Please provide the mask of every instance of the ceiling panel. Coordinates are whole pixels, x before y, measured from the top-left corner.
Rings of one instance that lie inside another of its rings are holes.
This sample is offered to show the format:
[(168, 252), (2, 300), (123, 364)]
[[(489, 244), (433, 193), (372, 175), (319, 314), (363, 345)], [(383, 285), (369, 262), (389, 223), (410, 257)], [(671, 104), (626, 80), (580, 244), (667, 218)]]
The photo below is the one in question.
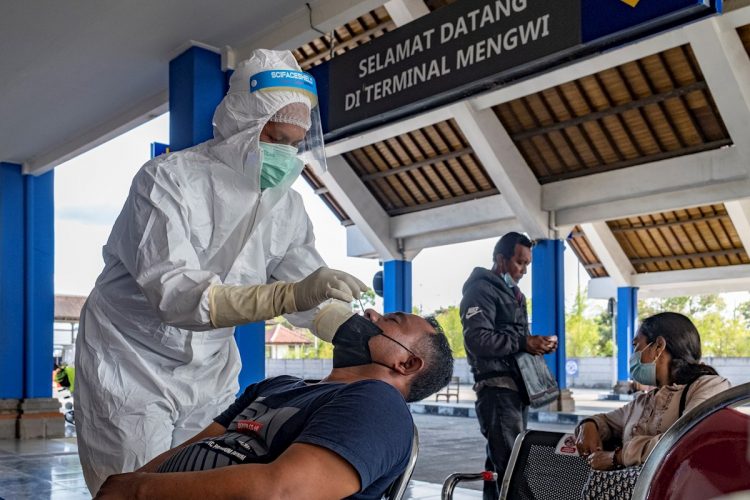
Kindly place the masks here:
[(436, 207), (491, 195), (499, 193), (453, 119), (451, 119), (369, 145), (344, 154), (346, 160), (388, 214), (392, 216)]
[(292, 52), (303, 70), (307, 70), (322, 63), (368, 42), (396, 28), (385, 8), (382, 6), (335, 29), (332, 33), (324, 34)]
[(571, 248), (581, 264), (591, 278), (607, 277), (608, 273), (601, 263), (599, 258), (592, 248), (585, 234), (582, 230), (580, 226), (575, 226), (573, 230), (567, 238), (566, 242)]
[(750, 259), (723, 204), (716, 204), (680, 210), (626, 218), (607, 222), (623, 250), (638, 273), (702, 268), (743, 264), (750, 263)]
[(689, 45), (683, 45), (495, 106), (494, 110), (541, 184), (587, 175), (726, 146), (732, 143)]

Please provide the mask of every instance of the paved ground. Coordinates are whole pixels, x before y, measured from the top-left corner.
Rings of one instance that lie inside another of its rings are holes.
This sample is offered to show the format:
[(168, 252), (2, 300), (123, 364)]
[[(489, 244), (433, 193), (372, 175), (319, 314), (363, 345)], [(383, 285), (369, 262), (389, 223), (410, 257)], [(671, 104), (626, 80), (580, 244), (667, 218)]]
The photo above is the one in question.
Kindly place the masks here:
[[(0, 499), (77, 499), (90, 498), (83, 480), (74, 436), (61, 439), (20, 441), (16, 440), (0, 441)], [(412, 483), (406, 497), (412, 500), (439, 500), (441, 486), (445, 478), (453, 472), (481, 472), (484, 467), (484, 439), (481, 435), (476, 417), (415, 414), (414, 419), (420, 434), (420, 452)], [(596, 396), (603, 391), (574, 389), (573, 394), (576, 400), (577, 412), (588, 414), (595, 412), (608, 411), (625, 403), (617, 401), (598, 401)], [(454, 500), (472, 500), (480, 498), (481, 483), (462, 483), (454, 496)], [(570, 432), (574, 426), (543, 423), (530, 423), (529, 428), (562, 432)], [(451, 406), (473, 407), (474, 394), (469, 386), (463, 386), (460, 392), (461, 400)]]
[[(479, 472), (484, 470), (485, 450), (485, 441), (479, 430), (478, 421), (474, 418), (425, 415), (414, 415), (414, 420), (419, 432), (420, 442), (420, 452), (413, 479), (431, 483), (442, 484), (446, 477), (453, 472)], [(529, 428), (561, 432), (572, 432), (572, 426), (545, 424), (530, 424)], [(480, 490), (483, 486), (479, 483), (460, 483), (463, 488)]]

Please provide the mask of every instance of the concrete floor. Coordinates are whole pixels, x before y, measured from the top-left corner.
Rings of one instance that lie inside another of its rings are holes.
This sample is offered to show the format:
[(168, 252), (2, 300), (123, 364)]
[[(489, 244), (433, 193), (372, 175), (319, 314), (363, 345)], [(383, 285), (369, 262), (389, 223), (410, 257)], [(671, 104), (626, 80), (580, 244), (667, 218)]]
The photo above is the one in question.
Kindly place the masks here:
[[(41, 500), (64, 499), (74, 500), (91, 498), (87, 491), (78, 459), (77, 448), (74, 436), (62, 439), (21, 441), (17, 440), (0, 441), (0, 499), (8, 500), (25, 499)], [(478, 472), (484, 469), (484, 439), (481, 435), (476, 418), (429, 415), (414, 415), (420, 438), (420, 455), (406, 498), (414, 500), (439, 500), (443, 480), (452, 472)], [(574, 396), (577, 400), (578, 409), (586, 413), (605, 411), (621, 406), (624, 402), (598, 401), (596, 397), (600, 391), (592, 390), (574, 390)], [(461, 488), (457, 488), (454, 495), (455, 500), (481, 499), (481, 483), (461, 483)], [(572, 432), (572, 426), (536, 423), (530, 423), (530, 428), (562, 432)], [(462, 389), (459, 404), (465, 405), (473, 403), (473, 392), (467, 387)]]

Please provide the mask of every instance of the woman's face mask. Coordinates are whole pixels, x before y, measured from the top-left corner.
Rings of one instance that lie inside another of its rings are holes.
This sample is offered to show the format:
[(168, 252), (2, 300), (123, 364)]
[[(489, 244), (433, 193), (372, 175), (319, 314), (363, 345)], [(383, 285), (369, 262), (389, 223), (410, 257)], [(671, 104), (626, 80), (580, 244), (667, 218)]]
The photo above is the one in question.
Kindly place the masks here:
[(271, 143), (260, 141), (259, 143), (262, 154), (262, 162), (260, 176), (260, 186), (262, 190), (280, 185), (291, 172), (295, 172), (298, 168), (300, 160), (297, 156), (298, 151), (297, 147), (288, 145)]
[(415, 355), (412, 351), (399, 342), (387, 335), (376, 325), (365, 317), (358, 315), (354, 315), (341, 325), (332, 339), (333, 349), (333, 368), (339, 368), (377, 363), (390, 369), (390, 367), (380, 362), (373, 360), (370, 352), (369, 341), (373, 336), (382, 335), (402, 347), (411, 354)]
[(651, 363), (642, 363), (641, 360), (642, 353), (652, 345), (650, 342), (645, 348), (639, 351), (634, 351), (631, 355), (629, 361), (629, 369), (631, 378), (637, 382), (646, 385), (653, 386), (657, 386), (656, 373), (656, 358)]

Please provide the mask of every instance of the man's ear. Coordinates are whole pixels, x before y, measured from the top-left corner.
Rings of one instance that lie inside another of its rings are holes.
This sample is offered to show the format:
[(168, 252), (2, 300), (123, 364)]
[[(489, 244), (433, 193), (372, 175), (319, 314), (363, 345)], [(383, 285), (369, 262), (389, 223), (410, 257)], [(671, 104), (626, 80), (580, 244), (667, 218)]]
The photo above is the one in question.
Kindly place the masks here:
[(421, 370), (424, 365), (424, 361), (420, 358), (413, 355), (409, 355), (405, 361), (400, 362), (393, 367), (393, 370), (396, 371), (402, 375), (407, 376), (415, 374)]
[(499, 252), (494, 258), (493, 268), (501, 272), (505, 272), (504, 265), (504, 257)]

